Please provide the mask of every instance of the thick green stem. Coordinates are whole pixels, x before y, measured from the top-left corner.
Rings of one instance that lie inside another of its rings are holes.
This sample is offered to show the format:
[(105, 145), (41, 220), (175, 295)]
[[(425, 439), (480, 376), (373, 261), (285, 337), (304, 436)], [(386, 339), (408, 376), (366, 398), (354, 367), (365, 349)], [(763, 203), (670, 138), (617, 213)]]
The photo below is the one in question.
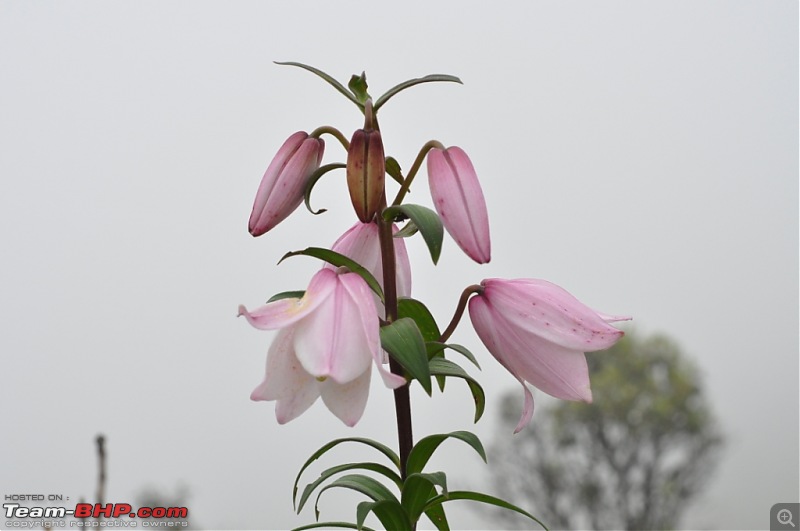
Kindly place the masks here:
[[(391, 221), (386, 221), (378, 214), (377, 219), (382, 260), (384, 286), (386, 321), (390, 323), (397, 319), (398, 313), (396, 282), (396, 265), (394, 243)], [(405, 480), (407, 461), (413, 445), (409, 385), (407, 384), (394, 390), (395, 405), (401, 466), (401, 476)], [(393, 374), (403, 375), (403, 369), (394, 359), (390, 358), (390, 368)]]
[(424, 159), (430, 149), (444, 149), (444, 146), (439, 142), (435, 140), (430, 140), (420, 150), (409, 172), (394, 201), (391, 205), (395, 206), (401, 204), (405, 196), (408, 192), (411, 184), (415, 176), (419, 170)]

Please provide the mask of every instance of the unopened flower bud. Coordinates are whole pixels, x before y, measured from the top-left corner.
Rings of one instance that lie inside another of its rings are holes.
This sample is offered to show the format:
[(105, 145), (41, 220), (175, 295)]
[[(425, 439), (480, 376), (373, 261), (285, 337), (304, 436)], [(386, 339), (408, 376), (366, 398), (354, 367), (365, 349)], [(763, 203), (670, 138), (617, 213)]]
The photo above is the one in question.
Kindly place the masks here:
[(360, 129), (355, 132), (350, 143), (347, 161), (347, 181), (352, 204), (360, 221), (365, 223), (370, 222), (380, 207), (384, 192), (385, 170), (385, 156), (380, 131), (371, 129)]

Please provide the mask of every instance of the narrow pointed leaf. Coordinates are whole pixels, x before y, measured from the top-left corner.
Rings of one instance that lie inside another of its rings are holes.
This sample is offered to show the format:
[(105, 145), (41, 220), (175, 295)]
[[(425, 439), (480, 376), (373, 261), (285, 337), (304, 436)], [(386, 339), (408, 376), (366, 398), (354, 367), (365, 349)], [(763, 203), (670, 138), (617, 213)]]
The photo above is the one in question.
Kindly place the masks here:
[(299, 67), (315, 74), (327, 82), (351, 101), (363, 110), (364, 105), (358, 101), (352, 93), (333, 77), (319, 69), (302, 63), (289, 61), (290, 62), (280, 62), (276, 61), (275, 64)]
[(316, 523), (310, 524), (295, 528), (291, 531), (303, 531), (312, 529), (329, 528), (336, 528), (353, 529), (365, 531), (374, 531), (373, 529), (365, 526), (360, 527), (355, 524), (350, 523), (346, 522), (318, 522)]
[(439, 505), (430, 506), (425, 509), (424, 513), (437, 529), (439, 531), (450, 531), (450, 529), (444, 509), (442, 505), (438, 504)]
[(402, 185), (404, 181), (402, 174), (401, 168), (397, 160), (393, 157), (390, 156), (385, 158), (385, 167), (386, 173), (392, 177), (395, 181)]
[(365, 268), (356, 262), (345, 256), (328, 249), (313, 247), (308, 247), (306, 249), (287, 253), (280, 259), (279, 264), (287, 258), (300, 255), (315, 257), (338, 267), (346, 267), (352, 272), (357, 274), (363, 278), (369, 286), (378, 296), (382, 302), (385, 301), (383, 291), (380, 285), (371, 273)]
[(421, 515), (429, 500), (437, 495), (435, 488), (437, 485), (441, 487), (444, 495), (447, 495), (446, 475), (442, 472), (427, 474), (415, 473), (408, 476), (403, 487), (401, 503), (408, 513), (412, 521), (417, 521)]
[(382, 347), (406, 370), (411, 377), (418, 380), (425, 391), (430, 396), (432, 392), (430, 370), (424, 340), (420, 331), (414, 320), (410, 318), (401, 318), (381, 328), (380, 335)]
[(403, 507), (397, 502), (386, 500), (382, 500), (375, 502), (361, 502), (357, 507), (357, 525), (359, 529), (364, 529), (363, 524), (369, 512), (373, 512), (387, 530), (404, 530), (412, 528), (412, 523)]
[(419, 78), (415, 78), (401, 83), (393, 87), (378, 98), (374, 105), (374, 110), (375, 112), (392, 97), (398, 93), (406, 89), (422, 83), (435, 82), (453, 82), (463, 84), (459, 78), (451, 75), (437, 74), (433, 74)]
[(439, 446), (443, 442), (449, 438), (453, 438), (465, 442), (475, 450), (486, 463), (486, 456), (485, 451), (478, 437), (471, 432), (463, 431), (456, 431), (445, 434), (435, 434), (421, 439), (412, 449), (409, 455), (407, 466), (407, 472), (409, 475), (420, 472), (423, 470), (433, 453)]
[(412, 236), (419, 232), (418, 228), (412, 220), (408, 220), (406, 224), (399, 230), (392, 235), (396, 238), (404, 238)]
[(487, 504), (513, 511), (523, 515), (536, 522), (546, 530), (548, 529), (540, 520), (517, 506), (498, 498), (485, 494), (469, 491), (450, 491), (447, 496), (444, 495), (438, 496), (430, 501), (428, 507), (432, 507), (446, 502), (458, 500), (469, 500)]
[(383, 475), (395, 483), (400, 489), (402, 486), (402, 481), (399, 475), (389, 468), (377, 463), (365, 462), (359, 463), (349, 463), (329, 468), (321, 473), (320, 477), (305, 487), (298, 503), (296, 511), (299, 515), (305, 504), (313, 492), (318, 487), (325, 481), (334, 475), (350, 470), (361, 469), (372, 471)]
[(485, 393), (481, 385), (475, 380), (458, 365), (450, 361), (443, 358), (438, 358), (434, 357), (429, 363), (431, 374), (438, 377), (441, 376), (461, 378), (466, 382), (472, 395), (475, 407), (475, 411), (474, 422), (478, 422), (482, 416), (485, 410)]
[(429, 358), (432, 358), (436, 354), (448, 348), (453, 350), (463, 355), (479, 369), (481, 368), (477, 360), (470, 350), (463, 346), (458, 344), (447, 344), (436, 341), (426, 341), (426, 347), (428, 351)]
[(365, 475), (353, 474), (339, 478), (322, 488), (317, 496), (315, 503), (315, 513), (319, 514), (318, 508), (320, 497), (328, 490), (335, 488), (343, 488), (356, 491), (365, 495), (374, 501), (389, 500), (399, 504), (399, 501), (393, 493), (386, 487), (375, 479)]
[(276, 294), (269, 298), (268, 303), (273, 302), (279, 300), (290, 298), (302, 298), (305, 294), (305, 290), (299, 290), (297, 291), (287, 291)]
[(335, 169), (346, 168), (346, 164), (340, 163), (332, 163), (320, 167), (310, 176), (304, 191), (304, 202), (308, 211), (315, 215), (323, 213), (327, 211), (326, 209), (321, 209), (316, 211), (311, 207), (310, 202), (311, 192), (316, 184), (323, 175)]
[(389, 221), (400, 215), (411, 219), (422, 235), (425, 242), (428, 247), (433, 263), (437, 263), (441, 253), (444, 229), (441, 220), (436, 212), (426, 207), (420, 205), (408, 204), (400, 204), (402, 205), (391, 206), (383, 211), (383, 216), (385, 220)]
[(396, 453), (388, 447), (376, 441), (369, 439), (368, 438), (342, 438), (331, 441), (324, 445), (311, 455), (311, 456), (303, 465), (297, 475), (293, 487), (293, 503), (295, 503), (297, 494), (299, 481), (304, 471), (314, 462), (327, 452), (342, 443), (353, 442), (369, 446), (377, 450), (388, 458), (397, 469), (400, 470), (400, 460)]
[(441, 335), (439, 328), (434, 318), (428, 308), (421, 301), (411, 298), (402, 298), (398, 300), (398, 316), (411, 318), (415, 321), (422, 335), (423, 339), (427, 342), (436, 341)]

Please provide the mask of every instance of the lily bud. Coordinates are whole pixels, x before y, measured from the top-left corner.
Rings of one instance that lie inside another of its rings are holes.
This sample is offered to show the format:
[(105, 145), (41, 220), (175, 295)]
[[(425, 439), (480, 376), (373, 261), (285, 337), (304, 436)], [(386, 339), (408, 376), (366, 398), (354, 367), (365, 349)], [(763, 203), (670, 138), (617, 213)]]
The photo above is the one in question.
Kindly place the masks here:
[(307, 133), (300, 131), (290, 136), (281, 147), (265, 172), (257, 192), (249, 222), (249, 232), (254, 236), (259, 236), (267, 232), (291, 214), (302, 202), (306, 184), (310, 176), (319, 168), (324, 150), (324, 143), (322, 139), (309, 137)]
[(350, 143), (347, 161), (347, 181), (352, 204), (360, 221), (366, 223), (371, 221), (380, 207), (384, 192), (385, 170), (385, 156), (380, 131), (371, 129), (360, 129), (355, 132)]

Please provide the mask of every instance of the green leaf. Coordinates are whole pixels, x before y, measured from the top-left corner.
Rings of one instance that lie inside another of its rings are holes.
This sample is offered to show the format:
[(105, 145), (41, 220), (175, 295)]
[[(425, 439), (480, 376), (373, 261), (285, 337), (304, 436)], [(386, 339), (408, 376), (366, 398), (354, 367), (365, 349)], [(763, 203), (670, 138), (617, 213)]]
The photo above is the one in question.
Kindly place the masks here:
[(410, 318), (402, 318), (380, 328), (380, 337), (382, 346), (409, 374), (413, 378), (418, 380), (428, 395), (432, 393), (429, 364), (423, 337), (415, 321)]
[(291, 531), (303, 531), (311, 529), (315, 529), (335, 527), (338, 528), (354, 529), (366, 531), (374, 531), (374, 530), (365, 526), (360, 527), (355, 524), (350, 523), (346, 522), (319, 522), (310, 524), (295, 528)]
[(310, 198), (312, 190), (320, 178), (326, 173), (335, 169), (346, 168), (346, 164), (340, 163), (330, 163), (319, 168), (309, 177), (304, 190), (304, 202), (308, 211), (315, 215), (323, 213), (327, 211), (326, 209), (321, 209), (317, 211), (313, 210), (310, 204)]
[(428, 353), (430, 359), (436, 354), (447, 348), (451, 349), (463, 355), (479, 369), (481, 368), (477, 360), (470, 350), (463, 346), (458, 344), (446, 344), (435, 340), (431, 341), (426, 341), (426, 346)]
[(418, 227), (415, 225), (413, 221), (409, 220), (401, 229), (394, 233), (393, 237), (398, 238), (404, 238), (412, 236), (419, 231)]
[(443, 494), (447, 495), (446, 476), (442, 471), (437, 473), (425, 474), (417, 473), (411, 474), (407, 477), (402, 490), (402, 505), (407, 511), (412, 521), (417, 521), (421, 515), (430, 498), (436, 496), (435, 486), (439, 486), (443, 489)]
[(438, 376), (457, 377), (463, 379), (467, 384), (472, 395), (475, 406), (475, 411), (474, 422), (478, 422), (484, 413), (485, 407), (485, 393), (481, 385), (464, 371), (460, 366), (450, 361), (443, 358), (432, 358), (429, 363), (430, 370), (432, 375)]
[(417, 442), (410, 452), (407, 464), (407, 474), (417, 473), (422, 471), (432, 455), (442, 442), (449, 438), (457, 439), (467, 443), (480, 455), (482, 459), (486, 462), (486, 456), (485, 451), (478, 437), (471, 432), (463, 431), (456, 431), (446, 434), (435, 434), (424, 438)]
[(412, 220), (421, 233), (429, 250), (434, 264), (438, 262), (441, 252), (444, 232), (442, 223), (436, 212), (426, 207), (420, 205), (406, 204), (391, 206), (383, 211), (383, 216), (386, 221), (394, 220), (399, 214)]
[(284, 299), (291, 298), (302, 298), (306, 292), (303, 290), (299, 290), (297, 291), (287, 291), (276, 294), (271, 297), (267, 302), (268, 303)]
[(374, 502), (361, 502), (357, 507), (357, 525), (359, 529), (364, 529), (363, 524), (369, 512), (374, 512), (380, 521), (387, 530), (410, 530), (413, 525), (406, 512), (399, 503), (387, 500), (382, 500)]
[(325, 491), (335, 488), (343, 488), (353, 490), (362, 493), (374, 501), (389, 500), (399, 504), (399, 502), (394, 494), (380, 482), (368, 476), (357, 474), (352, 474), (337, 479), (321, 489), (315, 501), (315, 513), (318, 517), (319, 513), (318, 505), (320, 498)]
[(353, 442), (369, 446), (377, 450), (384, 455), (393, 463), (399, 472), (400, 468), (400, 460), (396, 453), (388, 447), (376, 441), (370, 439), (354, 437), (355, 438), (342, 438), (331, 441), (323, 446), (313, 453), (311, 457), (304, 463), (297, 475), (293, 487), (293, 504), (295, 503), (300, 479), (304, 471), (315, 461), (327, 452), (340, 444), (348, 442)]
[(281, 62), (275, 61), (275, 64), (299, 67), (315, 74), (327, 82), (351, 101), (354, 103), (363, 111), (364, 105), (357, 100), (353, 94), (349, 91), (338, 81), (328, 74), (314, 67), (298, 62)]
[(401, 168), (397, 160), (393, 157), (390, 156), (385, 158), (385, 167), (386, 173), (390, 175), (395, 181), (402, 185), (404, 180), (402, 174)]
[(441, 495), (431, 499), (426, 509), (449, 501), (462, 500), (469, 500), (487, 504), (511, 510), (523, 515), (536, 522), (546, 530), (548, 529), (541, 521), (529, 513), (518, 507), (501, 499), (485, 494), (469, 491), (452, 491), (445, 495)]
[(365, 73), (363, 71), (360, 76), (352, 75), (349, 81), (348, 86), (358, 101), (359, 101), (363, 106), (370, 97), (367, 91), (368, 86)]
[(461, 84), (463, 84), (461, 80), (457, 77), (449, 75), (437, 74), (433, 74), (419, 78), (415, 78), (401, 83), (393, 87), (377, 99), (374, 105), (374, 110), (375, 112), (392, 97), (401, 91), (421, 83), (434, 82), (455, 82)]
[(437, 529), (439, 531), (450, 531), (449, 525), (444, 509), (441, 504), (430, 506), (425, 509), (424, 513)]
[(382, 302), (385, 302), (384, 294), (380, 285), (371, 273), (365, 268), (356, 262), (345, 256), (328, 249), (313, 247), (308, 247), (306, 249), (287, 253), (280, 259), (279, 264), (287, 258), (300, 255), (310, 256), (320, 259), (338, 267), (346, 267), (352, 272), (357, 274), (363, 278), (369, 286), (378, 296)]
[(398, 315), (400, 318), (407, 317), (413, 319), (417, 325), (422, 335), (423, 339), (427, 342), (436, 341), (441, 335), (437, 323), (428, 308), (421, 301), (411, 298), (402, 298), (398, 300)]
[(296, 512), (299, 514), (310, 496), (317, 487), (334, 475), (348, 470), (361, 469), (367, 470), (381, 474), (391, 480), (400, 488), (402, 487), (402, 480), (399, 475), (387, 467), (377, 463), (367, 462), (349, 463), (329, 468), (321, 473), (320, 477), (305, 487), (296, 508)]

